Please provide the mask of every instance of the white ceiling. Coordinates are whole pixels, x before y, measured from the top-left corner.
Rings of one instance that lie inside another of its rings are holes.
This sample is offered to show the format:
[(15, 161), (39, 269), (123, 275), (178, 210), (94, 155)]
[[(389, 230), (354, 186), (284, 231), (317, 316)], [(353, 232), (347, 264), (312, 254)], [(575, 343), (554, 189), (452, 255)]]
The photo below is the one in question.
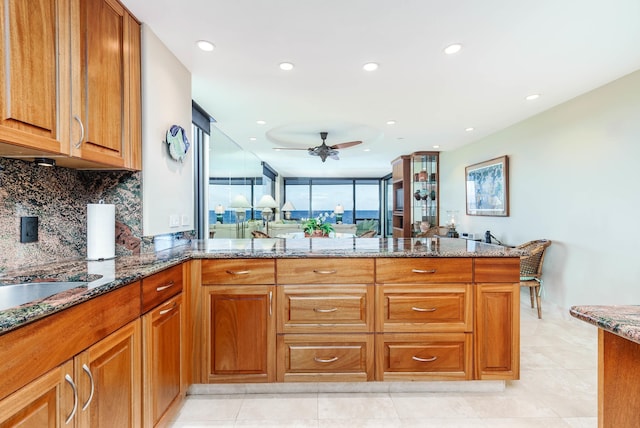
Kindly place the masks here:
[[(470, 143), (640, 68), (640, 0), (325, 0), (321, 1), (299, 0), (122, 0), (125, 5), (156, 34), (192, 73), (193, 99), (217, 120), (216, 126), (245, 150), (251, 151), (285, 176), (341, 177), (380, 177), (390, 172), (390, 160), (400, 155), (440, 146), (439, 151), (448, 151)], [(320, 131), (328, 131), (327, 145), (362, 139), (363, 144), (340, 151), (340, 161), (329, 159), (324, 163), (302, 151), (275, 152), (274, 147), (309, 147), (320, 144)], [(194, 43), (203, 38), (217, 45), (213, 52), (201, 52)], [(451, 43), (463, 44), (462, 51), (447, 57), (442, 50)], [(372, 61), (380, 64), (378, 71), (364, 72), (361, 65)], [(295, 64), (293, 71), (282, 72), (277, 65), (285, 60)], [(525, 101), (526, 95), (541, 94), (536, 101)], [(266, 120), (266, 125), (257, 125), (256, 120)], [(387, 120), (396, 120), (396, 125), (386, 125)]]

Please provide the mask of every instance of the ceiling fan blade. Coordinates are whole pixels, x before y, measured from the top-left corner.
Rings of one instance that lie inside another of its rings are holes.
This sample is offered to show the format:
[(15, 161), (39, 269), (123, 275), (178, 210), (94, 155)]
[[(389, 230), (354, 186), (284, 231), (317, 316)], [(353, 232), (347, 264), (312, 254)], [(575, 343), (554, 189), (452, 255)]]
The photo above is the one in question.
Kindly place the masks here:
[(362, 143), (362, 141), (353, 141), (349, 142), (341, 143), (330, 146), (331, 149), (342, 149), (354, 146)]

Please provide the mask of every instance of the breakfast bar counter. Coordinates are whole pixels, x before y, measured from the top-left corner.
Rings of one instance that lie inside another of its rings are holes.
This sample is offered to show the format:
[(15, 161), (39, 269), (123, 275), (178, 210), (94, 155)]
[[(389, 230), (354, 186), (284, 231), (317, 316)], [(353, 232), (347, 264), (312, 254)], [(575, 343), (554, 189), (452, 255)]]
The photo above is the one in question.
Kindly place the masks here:
[(637, 427), (640, 420), (638, 413), (640, 405), (640, 306), (625, 305), (613, 306), (573, 306), (570, 311), (572, 316), (598, 327), (598, 427), (603, 428), (614, 427), (618, 428), (631, 427)]

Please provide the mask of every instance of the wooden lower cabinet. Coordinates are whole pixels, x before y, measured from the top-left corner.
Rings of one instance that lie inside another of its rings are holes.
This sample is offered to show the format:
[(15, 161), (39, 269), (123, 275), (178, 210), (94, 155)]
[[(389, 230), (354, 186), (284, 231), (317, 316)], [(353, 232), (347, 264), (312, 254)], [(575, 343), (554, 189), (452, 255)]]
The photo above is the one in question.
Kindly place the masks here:
[(205, 341), (203, 383), (220, 382), (274, 382), (276, 378), (276, 340), (276, 329), (274, 299), (275, 287), (263, 285), (214, 285), (203, 287), (202, 297)]
[(469, 380), (473, 379), (472, 362), (473, 355), (472, 348), (472, 333), (388, 333), (376, 335), (376, 379), (388, 381), (443, 380)]
[(284, 334), (278, 336), (278, 361), (277, 378), (278, 382), (295, 381), (301, 382), (308, 381), (327, 381), (338, 382), (369, 381), (374, 380), (374, 346), (373, 334)]
[(476, 342), (475, 351), (476, 371), (475, 378), (482, 380), (512, 380), (519, 379), (519, 369), (520, 351), (519, 332), (520, 322), (519, 283), (496, 283), (492, 284), (476, 284), (476, 316), (474, 336)]
[(143, 427), (166, 426), (179, 406), (186, 393), (186, 382), (183, 375), (185, 360), (183, 356), (183, 352), (185, 313), (183, 305), (183, 297), (182, 292), (161, 304), (142, 317), (143, 331)]
[(140, 321), (136, 320), (128, 324), (92, 346), (71, 360), (43, 375), (0, 402), (0, 427), (57, 427), (66, 426), (87, 427), (141, 427), (141, 408)]
[(68, 416), (72, 415), (73, 403), (73, 396), (72, 389), (65, 377), (73, 372), (73, 361), (68, 362), (51, 370), (11, 395), (0, 401), (0, 427), (23, 427), (27, 428), (58, 427), (65, 426), (65, 422)]

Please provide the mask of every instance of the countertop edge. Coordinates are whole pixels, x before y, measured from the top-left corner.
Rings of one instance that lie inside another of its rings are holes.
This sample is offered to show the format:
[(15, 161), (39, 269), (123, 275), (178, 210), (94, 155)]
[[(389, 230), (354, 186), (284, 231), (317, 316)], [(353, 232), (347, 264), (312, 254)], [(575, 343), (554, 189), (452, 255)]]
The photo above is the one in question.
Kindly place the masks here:
[(571, 316), (595, 326), (603, 330), (619, 336), (630, 341), (640, 344), (640, 306), (632, 305), (589, 305), (587, 306), (572, 306), (569, 311)]

